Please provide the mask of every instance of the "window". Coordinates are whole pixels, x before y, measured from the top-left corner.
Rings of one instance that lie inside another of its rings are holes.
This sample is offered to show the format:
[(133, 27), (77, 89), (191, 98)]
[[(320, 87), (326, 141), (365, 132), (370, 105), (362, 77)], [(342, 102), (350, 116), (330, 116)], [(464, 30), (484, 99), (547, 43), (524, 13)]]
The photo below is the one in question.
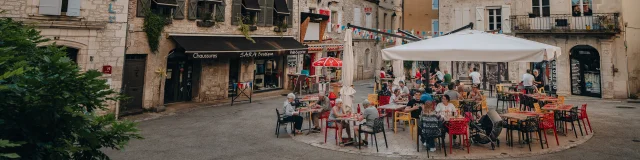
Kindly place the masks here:
[(255, 25), (257, 22), (257, 14), (260, 12), (253, 10), (248, 9), (244, 7), (243, 7), (241, 11), (242, 16), (242, 20), (244, 24)]
[(436, 10), (439, 9), (439, 0), (432, 0), (432, 9)]
[(272, 17), (272, 24), (281, 28), (287, 28), (289, 23), (290, 12), (290, 8), (289, 6), (291, 5), (292, 1), (282, 0), (275, 0), (274, 3), (274, 7)]
[(593, 12), (592, 11), (592, 0), (571, 0), (572, 6), (572, 15), (575, 16), (592, 16)]
[(491, 31), (495, 30), (499, 30), (502, 28), (501, 23), (502, 19), (501, 18), (501, 9), (488, 9), (489, 13), (489, 30)]
[(533, 14), (537, 16), (535, 17), (549, 17), (550, 15), (550, 9), (549, 0), (532, 0), (532, 6)]
[(382, 27), (385, 31), (385, 33), (387, 28), (386, 25), (387, 13), (384, 13), (382, 24)]
[(390, 20), (391, 21), (390, 26), (390, 27), (392, 30), (396, 30), (398, 28), (395, 26), (396, 18), (397, 17), (395, 13), (393, 13)]
[(331, 17), (330, 17), (332, 25), (333, 24), (338, 24), (338, 12), (336, 11), (332, 11), (331, 13)]
[(163, 5), (155, 4), (157, 3), (152, 3), (151, 6), (151, 11), (156, 14), (160, 15), (164, 17), (171, 17), (171, 16), (173, 12), (174, 7), (167, 6)]
[(38, 9), (39, 14), (44, 15), (54, 15), (58, 16), (62, 15), (71, 16), (80, 16), (80, 14), (81, 0), (40, 0), (38, 7), (39, 11)]
[(200, 1), (197, 3), (197, 7), (196, 18), (202, 20), (214, 20), (218, 22), (221, 22), (224, 18), (224, 7), (221, 3), (220, 1)]

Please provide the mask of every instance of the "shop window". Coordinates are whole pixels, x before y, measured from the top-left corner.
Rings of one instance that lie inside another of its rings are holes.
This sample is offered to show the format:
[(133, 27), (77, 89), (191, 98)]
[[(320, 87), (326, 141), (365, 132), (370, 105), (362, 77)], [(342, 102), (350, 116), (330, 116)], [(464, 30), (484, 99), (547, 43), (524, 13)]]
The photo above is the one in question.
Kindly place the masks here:
[(242, 16), (242, 20), (244, 24), (255, 25), (257, 22), (257, 14), (259, 13), (258, 11), (250, 10), (246, 8), (242, 8), (242, 13), (241, 11)]
[(223, 22), (224, 20), (224, 6), (221, 1), (215, 1), (209, 0), (211, 1), (200, 1), (197, 3), (197, 7), (196, 18), (202, 20), (214, 20), (218, 22)]
[(532, 6), (533, 14), (537, 16), (535, 17), (549, 17), (550, 15), (550, 6), (549, 1), (551, 0), (532, 0)]
[(275, 0), (273, 1), (274, 5), (274, 10), (270, 12), (272, 12), (272, 24), (280, 28), (287, 28), (289, 24), (290, 10), (289, 3), (293, 3), (292, 2), (288, 2), (285, 0)]
[(496, 30), (500, 30), (502, 26), (501, 25), (502, 20), (501, 15), (501, 9), (497, 8), (498, 9), (488, 9), (489, 15), (489, 30), (492, 31)]
[(573, 16), (592, 16), (593, 12), (592, 11), (592, 0), (571, 0), (572, 6), (571, 6)]
[(331, 14), (331, 23), (334, 24), (338, 24), (338, 12), (336, 11), (332, 11)]
[(151, 12), (152, 12), (161, 16), (166, 17), (172, 17), (174, 11), (177, 6), (177, 2), (174, 0), (152, 0), (150, 7)]

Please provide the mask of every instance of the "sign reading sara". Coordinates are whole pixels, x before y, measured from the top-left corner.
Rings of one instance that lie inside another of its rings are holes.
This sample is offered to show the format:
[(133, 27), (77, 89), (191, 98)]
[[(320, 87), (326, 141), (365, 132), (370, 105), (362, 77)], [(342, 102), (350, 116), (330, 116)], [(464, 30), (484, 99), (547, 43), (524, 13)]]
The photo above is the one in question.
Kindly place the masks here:
[(244, 52), (240, 53), (240, 55), (241, 58), (250, 57), (269, 57), (274, 56), (274, 53), (272, 52)]

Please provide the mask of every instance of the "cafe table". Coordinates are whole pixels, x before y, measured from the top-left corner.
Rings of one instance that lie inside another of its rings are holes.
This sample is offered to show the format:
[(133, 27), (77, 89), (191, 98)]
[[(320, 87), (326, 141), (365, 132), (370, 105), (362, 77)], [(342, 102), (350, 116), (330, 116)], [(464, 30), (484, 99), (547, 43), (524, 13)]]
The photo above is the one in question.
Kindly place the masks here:
[(322, 111), (322, 108), (317, 108), (301, 107), (302, 108), (298, 108), (297, 110), (299, 114), (303, 113), (308, 114), (309, 119), (308, 120), (308, 127), (307, 129), (303, 129), (302, 131), (307, 130), (307, 135), (311, 133), (312, 129), (312, 114), (314, 113), (318, 113)]
[[(503, 118), (517, 120), (519, 124), (521, 120), (526, 122), (526, 120), (532, 118), (539, 117), (541, 114), (533, 112), (515, 112), (513, 113), (509, 113), (501, 114), (499, 115)], [(509, 146), (513, 146), (513, 137), (508, 130), (507, 133), (509, 134), (507, 135), (509, 140), (507, 143)], [(526, 137), (525, 141), (526, 143), (530, 143), (531, 140), (528, 133), (525, 137)], [(524, 125), (526, 126), (527, 124), (525, 123)], [(543, 141), (539, 142), (542, 143), (542, 142)]]
[[(343, 117), (339, 117), (334, 120), (344, 121), (346, 122), (350, 125), (351, 130), (347, 131), (354, 134), (350, 134), (355, 137), (355, 131), (356, 122), (358, 122), (360, 117), (362, 117), (362, 115), (360, 114), (353, 114)], [(352, 142), (344, 143), (345, 145), (354, 143), (356, 141), (350, 141)], [(340, 137), (338, 138), (342, 139), (342, 137)]]

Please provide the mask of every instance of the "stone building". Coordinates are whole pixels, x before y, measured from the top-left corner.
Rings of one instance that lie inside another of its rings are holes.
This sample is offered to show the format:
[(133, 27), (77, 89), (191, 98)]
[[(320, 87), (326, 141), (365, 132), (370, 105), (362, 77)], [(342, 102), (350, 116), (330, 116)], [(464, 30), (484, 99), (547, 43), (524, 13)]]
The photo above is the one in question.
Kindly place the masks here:
[[(69, 58), (76, 62), (82, 71), (93, 70), (98, 70), (104, 73), (101, 78), (105, 79), (112, 89), (118, 91), (121, 89), (123, 69), (125, 56), (124, 52), (125, 48), (127, 24), (127, 0), (113, 0), (109, 1), (103, 0), (1, 0), (0, 7), (0, 17), (9, 17), (15, 20), (24, 22), (34, 26), (40, 31), (42, 36), (51, 39), (51, 42), (61, 47), (66, 47)], [(108, 102), (108, 112), (114, 112), (118, 104), (115, 102)]]
[[(509, 81), (514, 82), (520, 82), (521, 76), (527, 69), (539, 70), (545, 77), (546, 90), (554, 92), (560, 95), (578, 95), (608, 98), (627, 98), (630, 92), (637, 92), (638, 77), (632, 74), (638, 70), (637, 65), (627, 65), (637, 62), (638, 48), (627, 42), (637, 42), (638, 38), (629, 36), (622, 31), (629, 30), (628, 24), (637, 25), (637, 11), (622, 6), (636, 4), (638, 1), (628, 0), (532, 0), (524, 1), (502, 0), (440, 0), (439, 18), (441, 31), (452, 31), (473, 21), (475, 29), (490, 32), (498, 32), (561, 47), (563, 52), (555, 61), (536, 63), (517, 63), (511, 62), (505, 63), (461, 62), (441, 62), (440, 67), (452, 70), (455, 78), (465, 78), (470, 68), (475, 67), (479, 68), (484, 75), (485, 88), (496, 83)], [(634, 85), (628, 85), (628, 81)], [(632, 87), (637, 89), (628, 89)]]
[[(130, 75), (125, 72), (125, 91), (138, 100), (126, 105), (138, 109), (151, 109), (162, 108), (164, 104), (184, 101), (203, 102), (225, 99), (240, 93), (244, 88), (253, 88), (253, 92), (265, 92), (288, 88), (288, 74), (296, 72), (299, 61), (289, 59), (289, 56), (304, 55), (308, 49), (298, 42), (300, 12), (297, 1), (292, 0), (129, 0), (128, 29), (128, 39), (126, 45), (126, 65), (132, 68)], [(158, 51), (152, 51), (144, 28), (149, 12), (163, 17), (165, 25), (159, 38)]]
[(428, 36), (432, 36), (439, 31), (438, 12), (439, 4), (439, 0), (404, 0), (403, 8), (403, 12), (404, 18), (401, 23), (404, 29), (410, 31), (414, 31), (414, 35), (422, 36), (424, 37)]

